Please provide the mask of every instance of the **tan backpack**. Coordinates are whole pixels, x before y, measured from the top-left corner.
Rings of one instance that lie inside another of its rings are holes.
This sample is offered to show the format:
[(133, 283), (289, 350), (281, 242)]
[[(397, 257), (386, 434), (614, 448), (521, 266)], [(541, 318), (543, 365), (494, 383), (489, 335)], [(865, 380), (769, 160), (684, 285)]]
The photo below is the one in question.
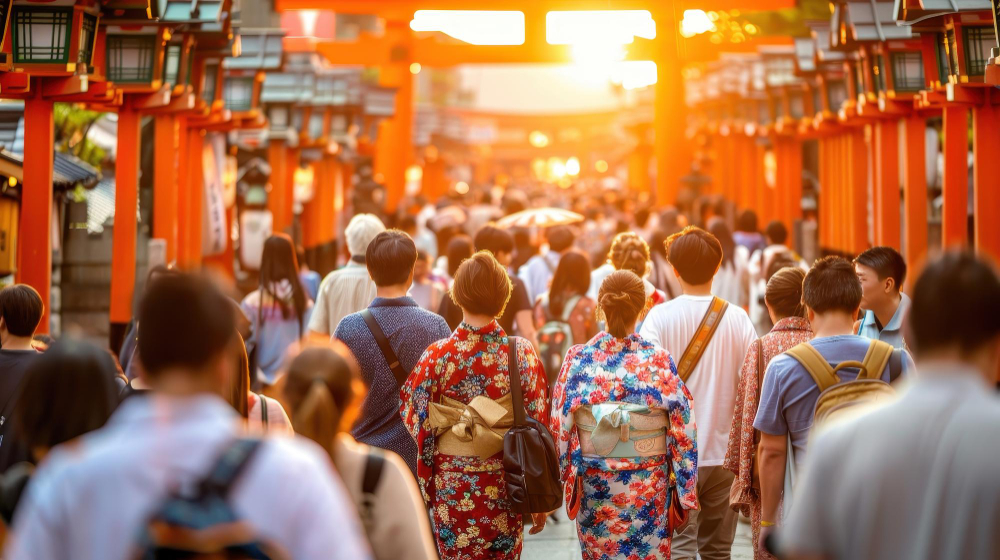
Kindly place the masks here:
[[(834, 367), (808, 342), (802, 343), (785, 352), (802, 364), (820, 389), (820, 394), (815, 407), (813, 431), (837, 420), (855, 415), (870, 405), (891, 399), (895, 394), (894, 389), (881, 378), (886, 367), (890, 367), (890, 380), (895, 380), (901, 369), (901, 353), (897, 351), (889, 344), (878, 340), (872, 340), (863, 361), (845, 361)], [(845, 368), (856, 368), (860, 370), (856, 380), (842, 381), (836, 372)]]

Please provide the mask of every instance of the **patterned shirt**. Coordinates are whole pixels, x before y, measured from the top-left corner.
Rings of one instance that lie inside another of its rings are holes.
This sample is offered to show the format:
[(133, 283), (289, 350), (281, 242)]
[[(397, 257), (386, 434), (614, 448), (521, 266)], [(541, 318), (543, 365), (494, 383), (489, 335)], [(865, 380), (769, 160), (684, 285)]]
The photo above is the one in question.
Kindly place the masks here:
[[(404, 426), (398, 412), (400, 405), (398, 398), (400, 388), (374, 337), (359, 312), (344, 317), (333, 336), (347, 345), (359, 363), (362, 379), (368, 389), (360, 415), (351, 432), (357, 441), (397, 453), (405, 460), (412, 471), (416, 473), (416, 448), (412, 438)], [(376, 297), (368, 308), (385, 335), (404, 370), (410, 372), (429, 345), (450, 335), (447, 325), (440, 316), (422, 309), (411, 297), (391, 298)]]

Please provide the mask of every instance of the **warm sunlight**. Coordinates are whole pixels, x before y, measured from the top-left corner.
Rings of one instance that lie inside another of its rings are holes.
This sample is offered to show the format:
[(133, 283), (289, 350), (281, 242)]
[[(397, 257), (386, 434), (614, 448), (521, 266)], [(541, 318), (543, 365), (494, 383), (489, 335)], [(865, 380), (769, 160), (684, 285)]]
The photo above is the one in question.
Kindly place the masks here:
[(548, 44), (569, 44), (592, 43), (623, 45), (632, 43), (635, 37), (650, 39), (656, 38), (656, 24), (648, 10), (608, 10), (604, 11), (552, 11), (546, 15), (546, 36)]
[(688, 38), (714, 30), (715, 26), (709, 16), (704, 10), (695, 9), (693, 10), (685, 10), (680, 30), (681, 36)]
[(525, 15), (519, 11), (482, 11), (460, 10), (417, 10), (410, 24), (410, 29), (420, 32), (439, 32), (464, 42), (476, 45), (522, 45), (525, 39)]

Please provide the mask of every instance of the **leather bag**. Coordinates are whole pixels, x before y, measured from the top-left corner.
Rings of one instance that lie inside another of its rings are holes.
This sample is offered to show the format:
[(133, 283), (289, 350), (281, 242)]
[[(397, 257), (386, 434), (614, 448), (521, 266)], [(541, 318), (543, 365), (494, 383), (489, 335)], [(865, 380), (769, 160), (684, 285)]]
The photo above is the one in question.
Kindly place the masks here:
[(556, 447), (549, 431), (542, 423), (526, 415), (523, 398), (516, 349), (516, 338), (508, 337), (509, 376), (510, 380), (514, 423), (504, 436), (503, 449), (504, 478), (511, 511), (518, 514), (546, 513), (556, 510), (561, 506), (563, 496), (559, 473)]

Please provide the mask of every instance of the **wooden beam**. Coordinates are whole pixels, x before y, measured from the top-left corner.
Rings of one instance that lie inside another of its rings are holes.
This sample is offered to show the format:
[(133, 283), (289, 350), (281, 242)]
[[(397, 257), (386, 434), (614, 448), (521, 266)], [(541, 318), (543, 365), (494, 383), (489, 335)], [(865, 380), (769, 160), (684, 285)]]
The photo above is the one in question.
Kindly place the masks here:
[(189, 129), (189, 121), (186, 116), (177, 115), (178, 130), (177, 151), (178, 156), (177, 173), (178, 192), (177, 203), (178, 226), (177, 239), (176, 262), (179, 268), (186, 269), (194, 259), (194, 255), (189, 255), (191, 244), (192, 229), (188, 226), (192, 218), (190, 214), (190, 199), (193, 194), (193, 190), (190, 185), (190, 154), (188, 148), (190, 138)]
[(41, 85), (40, 90), (43, 96), (64, 96), (81, 94), (88, 92), (88, 79), (86, 75), (70, 75), (72, 76), (46, 78), (41, 80)]
[(53, 194), (54, 132), (53, 102), (38, 96), (25, 100), (24, 116), (25, 144), (21, 209), (19, 225), (17, 263), (17, 282), (30, 285), (37, 290), (43, 301), (43, 314), (36, 332), (49, 333), (51, 278)]
[(120, 330), (132, 320), (132, 306), (136, 275), (136, 245), (137, 221), (140, 141), (141, 137), (140, 128), (141, 116), (135, 108), (127, 104), (118, 113), (118, 139), (115, 174), (115, 218), (113, 232), (110, 314), (112, 333)]
[(845, 153), (846, 161), (851, 171), (846, 186), (850, 191), (850, 206), (845, 209), (852, 217), (851, 223), (853, 228), (852, 235), (848, 236), (854, 241), (844, 244), (843, 250), (848, 253), (856, 255), (870, 246), (868, 224), (868, 190), (867, 186), (868, 176), (868, 149), (864, 129), (859, 127), (851, 130)]
[(1000, 207), (1000, 189), (997, 182), (1000, 177), (1000, 136), (1000, 107), (988, 103), (973, 108), (974, 190), (974, 239), (976, 252), (988, 256), (995, 262), (1000, 261), (1000, 218), (996, 215)]
[(177, 259), (178, 231), (178, 183), (177, 178), (178, 142), (179, 129), (176, 117), (167, 113), (155, 116), (154, 127), (155, 140), (154, 161), (154, 176), (153, 237), (163, 239), (166, 244), (166, 260), (169, 264)]
[(430, 2), (422, 0), (380, 0), (374, 8), (371, 0), (275, 0), (275, 9), (279, 11), (290, 10), (330, 10), (338, 13), (375, 14), (387, 19), (411, 19), (414, 12), (420, 9), (467, 10), (573, 11), (578, 10), (648, 10), (655, 13), (672, 8), (679, 13), (686, 9), (721, 10), (738, 9), (745, 11), (786, 9), (795, 7), (795, 0), (681, 0), (671, 5), (658, 0), (543, 0), (516, 2), (508, 0), (434, 0)]
[(900, 200), (898, 119), (887, 119), (878, 122), (873, 126), (875, 146), (873, 162), (875, 166), (874, 203), (875, 244), (900, 249)]
[(943, 144), (944, 170), (943, 174), (942, 247), (947, 248), (955, 246), (963, 247), (967, 245), (968, 239), (967, 211), (968, 205), (968, 107), (960, 105), (946, 105), (943, 109)]
[[(920, 270), (926, 257), (928, 246), (928, 198), (926, 178), (926, 120), (920, 116), (911, 116), (904, 120), (905, 140), (903, 179), (904, 197), (903, 201), (905, 218), (904, 229), (904, 239), (905, 259), (911, 270)], [(916, 275), (911, 275), (908, 284), (912, 286)]]
[(204, 130), (189, 127), (187, 131), (188, 135), (187, 148), (187, 158), (190, 162), (187, 169), (188, 173), (187, 189), (189, 194), (186, 200), (187, 208), (185, 219), (182, 223), (189, 232), (187, 239), (186, 261), (182, 267), (187, 270), (196, 270), (201, 267), (203, 256), (202, 248), (204, 183), (203, 166)]

